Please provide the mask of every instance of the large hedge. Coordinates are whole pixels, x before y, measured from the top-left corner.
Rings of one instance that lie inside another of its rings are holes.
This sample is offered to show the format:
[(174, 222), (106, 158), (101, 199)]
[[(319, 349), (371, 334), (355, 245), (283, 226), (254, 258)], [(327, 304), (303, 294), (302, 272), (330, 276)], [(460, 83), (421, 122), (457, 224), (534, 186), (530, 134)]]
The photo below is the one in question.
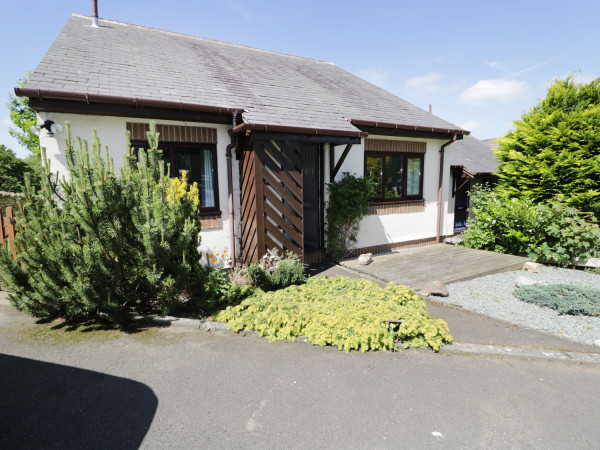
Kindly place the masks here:
[(41, 191), (28, 186), (18, 222), (19, 231), (15, 241), (19, 261), (13, 261), (8, 251), (0, 251), (0, 271), (10, 292), (9, 299), (15, 307), (37, 317), (60, 317), (72, 319), (105, 318), (112, 321), (122, 321), (132, 312), (171, 312), (184, 304), (192, 282), (199, 278), (198, 234), (201, 225), (197, 217), (198, 198), (178, 181), (171, 180), (161, 159), (155, 127), (153, 123), (149, 135), (150, 151), (140, 150), (137, 159), (128, 144), (124, 166), (119, 173), (114, 170), (112, 160), (105, 156), (95, 132), (90, 153), (87, 142), (79, 140), (76, 148), (67, 124), (67, 146), (65, 157), (70, 173), (56, 185), (57, 178), (50, 173), (46, 160)]
[(591, 212), (600, 218), (600, 78), (588, 84), (577, 84), (571, 76), (564, 80), (557, 80), (549, 88), (546, 97), (514, 123), (516, 128), (499, 141), (500, 146), (497, 152), (500, 163), (498, 171), (498, 192), (512, 198), (519, 197), (528, 197), (535, 201), (545, 201), (559, 195), (569, 206), (575, 207), (584, 212)]

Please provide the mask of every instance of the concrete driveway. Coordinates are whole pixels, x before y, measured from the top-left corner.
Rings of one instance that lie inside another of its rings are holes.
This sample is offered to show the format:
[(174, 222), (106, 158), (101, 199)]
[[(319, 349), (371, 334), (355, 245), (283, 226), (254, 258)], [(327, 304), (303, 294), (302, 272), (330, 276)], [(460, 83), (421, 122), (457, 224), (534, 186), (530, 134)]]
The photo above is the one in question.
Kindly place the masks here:
[(12, 448), (319, 448), (595, 448), (600, 440), (598, 399), (600, 395), (600, 366), (545, 361), (439, 354), (426, 351), (351, 353), (299, 343), (272, 343), (258, 337), (204, 332), (188, 328), (151, 328), (127, 334), (114, 330), (85, 331), (38, 323), (6, 305), (0, 304), (0, 429), (0, 448)]

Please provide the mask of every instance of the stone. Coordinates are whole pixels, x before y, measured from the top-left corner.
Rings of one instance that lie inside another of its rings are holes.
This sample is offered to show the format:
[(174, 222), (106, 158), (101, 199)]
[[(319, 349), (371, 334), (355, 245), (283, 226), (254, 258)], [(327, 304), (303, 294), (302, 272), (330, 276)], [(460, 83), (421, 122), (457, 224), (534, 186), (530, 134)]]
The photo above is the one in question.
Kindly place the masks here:
[(543, 272), (543, 265), (538, 263), (531, 262), (527, 262), (526, 264), (525, 262), (523, 269), (532, 273), (538, 273)]
[(372, 261), (372, 253), (367, 253), (365, 254), (361, 254), (358, 258), (358, 263), (361, 265), (367, 265), (371, 263)]
[(520, 286), (531, 285), (536, 284), (536, 281), (528, 277), (523, 276), (519, 276), (516, 281), (515, 286), (518, 288), (522, 287)]
[(432, 295), (444, 297), (448, 297), (449, 294), (445, 285), (442, 281), (438, 280), (432, 280), (422, 287), (419, 292), (423, 295), (426, 296)]
[(583, 260), (578, 258), (574, 260), (574, 264), (581, 267), (595, 268), (599, 268), (600, 266), (600, 258), (592, 258), (585, 260)]
[(594, 341), (594, 345), (600, 347), (600, 339), (598, 339)]

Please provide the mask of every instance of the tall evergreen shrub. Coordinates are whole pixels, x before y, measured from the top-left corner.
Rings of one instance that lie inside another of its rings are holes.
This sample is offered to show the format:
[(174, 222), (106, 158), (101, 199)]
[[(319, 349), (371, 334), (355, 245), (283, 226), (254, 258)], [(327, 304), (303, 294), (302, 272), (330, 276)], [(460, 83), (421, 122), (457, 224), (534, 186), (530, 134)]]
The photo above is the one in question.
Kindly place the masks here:
[(44, 171), (41, 189), (37, 191), (28, 184), (24, 205), (20, 209), (19, 232), (15, 241), (18, 252), (18, 261), (14, 262), (7, 251), (0, 252), (0, 265), (12, 305), (36, 317), (101, 318), (119, 322), (132, 312), (171, 312), (184, 304), (200, 269), (198, 250), (200, 225), (197, 202), (192, 195), (173, 195), (172, 183), (158, 148), (158, 135), (153, 123), (148, 134), (150, 149), (134, 154), (128, 139), (124, 166), (117, 175), (107, 149), (104, 157), (95, 129), (90, 153), (87, 141), (73, 141), (67, 123), (67, 147), (65, 153), (68, 175), (61, 180), (51, 174), (48, 161), (44, 155)]

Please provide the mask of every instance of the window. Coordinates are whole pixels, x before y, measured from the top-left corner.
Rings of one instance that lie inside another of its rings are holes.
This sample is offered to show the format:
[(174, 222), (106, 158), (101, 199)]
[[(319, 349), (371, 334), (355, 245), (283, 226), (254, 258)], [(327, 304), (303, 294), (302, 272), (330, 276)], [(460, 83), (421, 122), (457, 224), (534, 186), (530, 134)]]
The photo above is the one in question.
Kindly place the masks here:
[[(170, 164), (170, 175), (173, 177), (180, 177), (183, 171), (187, 171), (187, 179), (188, 183), (197, 182), (200, 193), (200, 207), (201, 213), (219, 213), (219, 205), (216, 153), (216, 146), (212, 144), (179, 144), (161, 143), (159, 146), (163, 153), (163, 158), (166, 164)], [(131, 147), (138, 148), (148, 148), (147, 144), (139, 143), (133, 143)]]
[(370, 198), (375, 201), (395, 201), (421, 199), (423, 194), (422, 191), (423, 182), (422, 177), (424, 158), (423, 154), (408, 153), (374, 152), (368, 151), (365, 154), (365, 176), (370, 179), (373, 186), (373, 190)]

